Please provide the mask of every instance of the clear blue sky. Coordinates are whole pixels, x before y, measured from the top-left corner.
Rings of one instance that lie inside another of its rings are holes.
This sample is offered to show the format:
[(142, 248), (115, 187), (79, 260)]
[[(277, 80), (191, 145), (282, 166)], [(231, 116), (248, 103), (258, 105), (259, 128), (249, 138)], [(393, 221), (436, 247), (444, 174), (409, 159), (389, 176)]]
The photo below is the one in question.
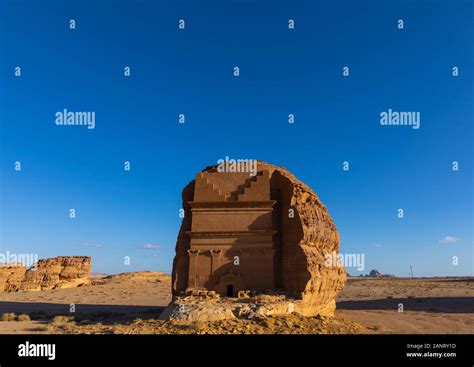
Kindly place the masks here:
[[(412, 264), (416, 275), (473, 275), (473, 6), (471, 1), (335, 1), (313, 2), (285, 1), (192, 1), (0, 1), (0, 86), (1, 252), (38, 253), (41, 258), (62, 255), (92, 255), (94, 271), (112, 273), (144, 269), (170, 272), (180, 220), (181, 190), (198, 171), (224, 157), (258, 159), (286, 167), (315, 190), (329, 210), (340, 233), (342, 253), (365, 253), (365, 274), (373, 268), (404, 277)], [(381, 126), (379, 114), (390, 109), (421, 112), (421, 128)], [(96, 128), (55, 126), (55, 114), (64, 109), (96, 112)], [(459, 160), (459, 171), (453, 173), (450, 162)], [(186, 20), (186, 30), (178, 30), (178, 19)], [(342, 77), (342, 67), (350, 66), (350, 77)], [(289, 113), (295, 114), (296, 122), (290, 125), (286, 120)], [(131, 161), (131, 172), (122, 170), (125, 160)], [(289, 17), (296, 21), (294, 31), (287, 28)], [(131, 77), (123, 76), (123, 67), (131, 66)], [(350, 161), (350, 171), (342, 171), (342, 161)], [(398, 219), (397, 208), (404, 208), (406, 218)], [(15, 66), (22, 67), (22, 77), (14, 77)], [(186, 114), (186, 124), (178, 124), (179, 113)], [(233, 77), (233, 66), (240, 67), (241, 76)], [(76, 30), (69, 29), (69, 19), (76, 19)], [(452, 77), (452, 66), (459, 67), (459, 77)], [(404, 19), (404, 30), (396, 28), (399, 18)], [(22, 171), (15, 171), (14, 161), (21, 161)], [(69, 218), (69, 208), (76, 209), (76, 219)], [(131, 265), (124, 265), (123, 256), (131, 256)], [(459, 266), (452, 265), (452, 256), (459, 256)], [(349, 267), (349, 274), (360, 274)]]

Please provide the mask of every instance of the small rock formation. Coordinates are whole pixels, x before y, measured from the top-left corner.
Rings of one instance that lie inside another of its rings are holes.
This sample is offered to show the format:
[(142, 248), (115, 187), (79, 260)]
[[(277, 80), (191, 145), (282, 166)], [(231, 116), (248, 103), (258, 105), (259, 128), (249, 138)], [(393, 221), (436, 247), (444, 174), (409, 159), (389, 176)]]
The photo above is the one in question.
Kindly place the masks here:
[[(185, 297), (192, 295), (209, 297), (209, 291), (227, 298), (249, 298), (255, 305), (253, 312), (261, 307), (262, 300), (257, 297), (263, 295), (276, 296), (271, 301), (271, 308), (277, 312), (288, 313), (297, 312), (303, 315), (333, 315), (335, 308), (335, 298), (346, 282), (346, 271), (336, 259), (339, 248), (339, 237), (335, 226), (326, 208), (321, 202), (315, 192), (284, 168), (258, 161), (256, 173), (253, 177), (247, 172), (221, 172), (217, 165), (208, 167), (197, 174), (195, 179), (184, 188), (182, 196), (185, 215), (178, 237), (172, 275), (172, 291), (175, 298), (165, 314), (175, 317), (184, 310), (201, 309), (193, 300)], [(211, 296), (217, 307), (224, 307), (221, 313), (214, 309), (215, 314), (232, 315), (241, 306), (232, 301), (216, 300)], [(264, 310), (256, 311), (265, 313), (268, 307), (268, 301)], [(328, 264), (328, 257), (336, 261)], [(182, 307), (183, 302), (190, 307)]]
[(6, 265), (0, 266), (0, 292), (33, 291), (37, 291), (61, 288), (70, 288), (85, 285), (90, 283), (89, 277), (91, 270), (91, 258), (86, 256), (62, 256), (58, 257), (39, 260), (36, 266), (29, 269), (21, 265)]
[(378, 270), (374, 269), (373, 270), (372, 269), (368, 275), (370, 277), (380, 277), (382, 276), (382, 272), (381, 274)]
[(378, 277), (386, 278), (393, 278), (396, 276), (389, 274), (383, 274), (377, 270), (375, 269), (374, 269), (370, 271), (370, 273), (366, 276), (369, 277), (380, 278)]

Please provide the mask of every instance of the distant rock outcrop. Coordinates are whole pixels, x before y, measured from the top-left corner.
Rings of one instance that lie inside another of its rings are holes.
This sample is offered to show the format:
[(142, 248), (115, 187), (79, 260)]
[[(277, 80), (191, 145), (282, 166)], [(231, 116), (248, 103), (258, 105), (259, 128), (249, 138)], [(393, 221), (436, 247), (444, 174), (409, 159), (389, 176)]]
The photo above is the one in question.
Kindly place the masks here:
[(370, 273), (366, 276), (371, 277), (377, 278), (379, 277), (392, 278), (396, 276), (389, 274), (382, 274), (382, 273), (375, 269), (374, 269), (370, 271)]
[(381, 274), (378, 270), (374, 269), (373, 270), (372, 269), (368, 275), (370, 277), (380, 277), (382, 276), (382, 272)]
[(0, 266), (0, 292), (32, 291), (36, 291), (61, 288), (71, 288), (91, 283), (89, 277), (91, 270), (91, 258), (87, 256), (61, 256), (53, 258), (42, 259), (33, 267), (28, 269), (20, 265), (8, 265)]

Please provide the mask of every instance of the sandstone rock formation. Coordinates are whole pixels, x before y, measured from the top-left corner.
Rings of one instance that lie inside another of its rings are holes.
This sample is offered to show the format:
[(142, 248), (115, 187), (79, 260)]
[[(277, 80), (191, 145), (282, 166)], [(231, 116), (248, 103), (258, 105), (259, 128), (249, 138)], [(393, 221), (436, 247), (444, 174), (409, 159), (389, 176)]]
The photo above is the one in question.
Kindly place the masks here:
[(201, 172), (184, 188), (182, 196), (185, 215), (178, 237), (172, 275), (172, 290), (175, 298), (198, 291), (213, 291), (223, 296), (232, 297), (263, 294), (284, 295), (291, 303), (291, 310), (304, 315), (333, 315), (335, 308), (335, 297), (344, 286), (346, 279), (345, 269), (337, 262), (327, 263), (328, 256), (335, 258), (339, 250), (339, 237), (335, 226), (327, 210), (313, 190), (299, 180), (286, 169), (258, 161), (256, 175), (252, 176), (247, 172), (220, 172), (217, 166), (209, 166)]
[(91, 269), (91, 258), (83, 256), (62, 256), (53, 258), (43, 259), (39, 260), (35, 267), (28, 269), (20, 265), (8, 265), (0, 266), (0, 292), (31, 291), (37, 291), (50, 289), (76, 287), (90, 283), (89, 276)]
[(19, 265), (0, 265), (0, 292), (11, 292), (18, 291), (27, 269), (23, 266)]

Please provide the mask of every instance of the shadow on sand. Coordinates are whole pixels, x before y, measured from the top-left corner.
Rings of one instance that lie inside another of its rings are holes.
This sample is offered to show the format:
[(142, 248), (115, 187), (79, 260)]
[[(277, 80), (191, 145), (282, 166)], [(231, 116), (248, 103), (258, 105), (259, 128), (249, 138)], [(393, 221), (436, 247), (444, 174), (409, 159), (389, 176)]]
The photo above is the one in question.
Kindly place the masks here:
[(429, 312), (452, 313), (474, 313), (474, 297), (421, 297), (417, 298), (390, 298), (371, 300), (349, 301), (337, 301), (337, 309), (344, 310), (397, 310), (399, 304), (403, 304), (404, 311), (422, 311)]
[(47, 321), (51, 320), (54, 316), (64, 315), (65, 316), (73, 316), (75, 320), (83, 324), (91, 324), (99, 322), (103, 324), (126, 323), (134, 320), (138, 318), (145, 319), (158, 318), (165, 307), (144, 306), (122, 305), (98, 304), (74, 304), (75, 312), (70, 312), (72, 306), (68, 304), (45, 303), (35, 302), (12, 302), (0, 301), (0, 315), (5, 313), (28, 314), (34, 320)]

